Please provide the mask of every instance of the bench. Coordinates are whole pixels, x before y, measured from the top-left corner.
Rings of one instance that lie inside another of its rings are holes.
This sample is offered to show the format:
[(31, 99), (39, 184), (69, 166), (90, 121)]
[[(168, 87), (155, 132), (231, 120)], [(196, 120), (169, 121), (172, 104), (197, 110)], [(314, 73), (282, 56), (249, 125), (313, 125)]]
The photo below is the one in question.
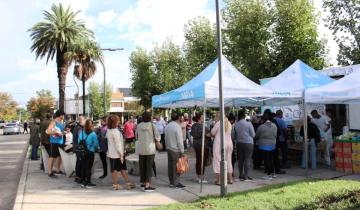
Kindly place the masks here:
[(126, 164), (128, 169), (128, 173), (134, 175), (138, 176), (139, 174), (139, 159), (137, 154), (132, 154), (126, 157)]
[(73, 174), (75, 173), (76, 159), (76, 154), (72, 152), (67, 153), (61, 148), (59, 148), (60, 155), (62, 160), (62, 165), (63, 165), (66, 176), (69, 177)]

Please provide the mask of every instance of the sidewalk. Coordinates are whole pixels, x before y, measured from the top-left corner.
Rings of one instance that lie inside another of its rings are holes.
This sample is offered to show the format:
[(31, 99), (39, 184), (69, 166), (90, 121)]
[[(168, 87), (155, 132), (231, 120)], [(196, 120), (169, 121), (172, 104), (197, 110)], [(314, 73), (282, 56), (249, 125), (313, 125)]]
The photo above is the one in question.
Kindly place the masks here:
[[(154, 186), (157, 188), (155, 192), (147, 193), (143, 192), (139, 186), (139, 177), (135, 176), (130, 176), (131, 180), (137, 183), (137, 188), (129, 191), (127, 190), (114, 191), (111, 187), (111, 178), (110, 174), (105, 180), (101, 180), (95, 179), (102, 174), (101, 164), (98, 155), (95, 156), (95, 173), (92, 180), (98, 185), (93, 189), (84, 189), (74, 182), (74, 179), (61, 176), (57, 179), (50, 179), (44, 172), (39, 170), (40, 161), (34, 161), (26, 160), (21, 178), (17, 197), (14, 209), (18, 210), (65, 210), (86, 210), (100, 210), (125, 209), (137, 209), (153, 207), (178, 202), (187, 202), (195, 200), (202, 196), (219, 194), (220, 188), (212, 183), (214, 175), (210, 166), (206, 170), (206, 176), (209, 183), (203, 185), (203, 192), (200, 194), (200, 185), (195, 180), (195, 169), (194, 171), (195, 160), (193, 154), (189, 154), (191, 166), (191, 172), (180, 178), (182, 183), (187, 187), (183, 190), (168, 187), (167, 168), (167, 157), (166, 153), (161, 153), (156, 155), (156, 160), (158, 177), (153, 179)], [(251, 171), (250, 175), (255, 179), (250, 182), (236, 182), (232, 185), (228, 185), (228, 192), (234, 192), (257, 188), (267, 185), (311, 178), (319, 178), (326, 179), (344, 176), (345, 174), (329, 169), (321, 168), (317, 170), (305, 170), (295, 167), (287, 170), (287, 175), (280, 175), (275, 179), (270, 181), (260, 179), (265, 175), (259, 171)], [(122, 186), (124, 186), (123, 178), (120, 178)]]

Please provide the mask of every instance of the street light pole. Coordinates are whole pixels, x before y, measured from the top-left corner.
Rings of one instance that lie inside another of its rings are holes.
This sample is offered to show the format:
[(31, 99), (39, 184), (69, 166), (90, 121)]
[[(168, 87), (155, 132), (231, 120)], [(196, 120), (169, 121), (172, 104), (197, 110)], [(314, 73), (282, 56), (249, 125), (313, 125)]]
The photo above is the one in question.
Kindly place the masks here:
[(225, 143), (224, 116), (224, 105), (223, 90), (222, 69), (222, 41), (221, 37), (220, 16), (220, 9), (219, 0), (215, 0), (216, 2), (216, 14), (217, 36), (217, 40), (218, 62), (218, 66), (219, 88), (219, 96), (220, 118), (220, 129), (221, 151), (220, 173), (220, 182), (221, 186), (220, 195), (224, 197), (227, 193), (227, 169), (226, 165), (227, 165), (225, 158)]
[[(100, 61), (100, 62), (103, 68), (103, 116), (106, 116), (107, 111), (106, 96), (106, 70), (103, 60)], [(110, 52), (117, 51), (121, 51), (125, 49), (123, 48), (101, 48), (102, 51), (112, 51)]]

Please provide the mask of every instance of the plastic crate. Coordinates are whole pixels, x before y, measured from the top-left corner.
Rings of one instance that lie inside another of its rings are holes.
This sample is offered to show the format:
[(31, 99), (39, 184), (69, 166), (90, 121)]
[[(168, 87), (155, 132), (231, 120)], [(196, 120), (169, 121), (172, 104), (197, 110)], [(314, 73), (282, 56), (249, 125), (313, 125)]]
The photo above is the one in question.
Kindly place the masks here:
[(353, 153), (352, 156), (352, 160), (355, 161), (360, 161), (360, 153)]
[(353, 165), (353, 172), (356, 173), (360, 174), (360, 162), (354, 162)]
[(352, 143), (352, 149), (353, 153), (354, 151), (358, 151), (360, 154), (360, 143)]
[(343, 172), (344, 170), (344, 163), (342, 162), (336, 162), (335, 166), (336, 164), (336, 171), (338, 171)]
[(347, 173), (352, 173), (353, 171), (353, 164), (351, 163), (344, 163), (344, 172)]
[(348, 153), (352, 153), (352, 143), (343, 143), (342, 148), (343, 148), (342, 151), (344, 154)]
[(343, 144), (342, 142), (335, 142), (334, 145), (334, 149), (335, 153), (340, 152), (342, 152), (343, 149), (342, 145), (343, 147), (342, 143)]

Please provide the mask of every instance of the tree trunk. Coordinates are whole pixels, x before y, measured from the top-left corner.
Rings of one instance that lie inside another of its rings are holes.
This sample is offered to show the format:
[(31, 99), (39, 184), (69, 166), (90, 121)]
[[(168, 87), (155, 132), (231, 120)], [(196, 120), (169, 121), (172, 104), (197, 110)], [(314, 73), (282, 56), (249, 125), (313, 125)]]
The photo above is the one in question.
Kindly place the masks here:
[(68, 70), (68, 68), (69, 66), (64, 57), (64, 53), (59, 50), (57, 52), (57, 72), (59, 84), (59, 99), (58, 103), (59, 110), (65, 112), (65, 91), (66, 81), (66, 77)]
[(86, 106), (85, 102), (86, 104), (85, 91), (85, 79), (83, 75), (82, 79), (82, 83), (83, 93), (83, 116), (87, 115), (86, 114), (86, 109), (85, 111)]

